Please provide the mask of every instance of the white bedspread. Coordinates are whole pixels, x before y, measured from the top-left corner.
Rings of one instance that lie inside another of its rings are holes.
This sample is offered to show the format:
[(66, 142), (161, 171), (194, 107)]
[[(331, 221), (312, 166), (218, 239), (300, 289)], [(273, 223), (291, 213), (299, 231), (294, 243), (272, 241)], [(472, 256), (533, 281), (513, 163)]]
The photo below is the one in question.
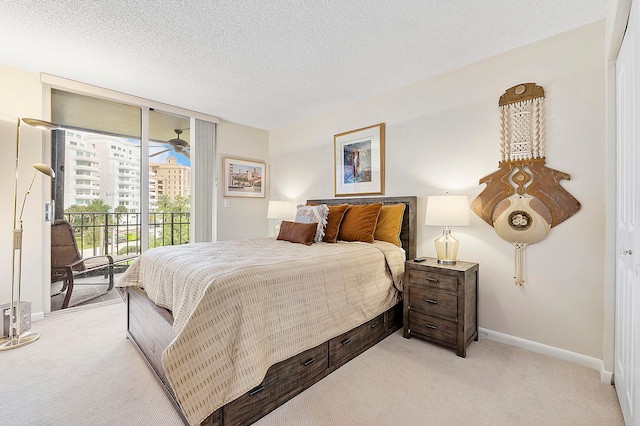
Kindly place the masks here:
[(404, 252), (392, 244), (377, 241), (372, 244), (354, 242), (318, 243), (308, 246), (266, 238), (260, 239), (191, 244), (153, 249), (140, 256), (119, 280), (117, 286), (141, 286), (155, 303), (172, 311), (177, 337), (163, 353), (162, 361), (166, 376), (185, 415), (191, 424), (199, 424), (216, 409), (240, 396), (259, 384), (270, 366), (343, 333), (387, 310), (397, 302), (404, 268)]

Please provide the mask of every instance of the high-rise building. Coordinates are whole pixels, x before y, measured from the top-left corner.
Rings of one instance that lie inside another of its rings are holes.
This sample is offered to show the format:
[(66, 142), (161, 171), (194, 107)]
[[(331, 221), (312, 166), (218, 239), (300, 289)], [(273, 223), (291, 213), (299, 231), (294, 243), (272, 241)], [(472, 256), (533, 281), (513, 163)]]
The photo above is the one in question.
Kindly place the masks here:
[(156, 187), (156, 195), (166, 195), (174, 200), (177, 196), (190, 197), (190, 167), (178, 164), (175, 157), (169, 156), (166, 163), (151, 163), (150, 168), (154, 176)]
[(125, 206), (131, 213), (140, 211), (140, 145), (122, 138), (96, 134), (85, 134), (83, 140), (93, 147), (100, 172), (98, 197), (114, 209), (119, 206)]
[(77, 205), (84, 206), (90, 204), (91, 201), (99, 198), (100, 184), (100, 170), (93, 145), (83, 140), (84, 133), (79, 132), (65, 131), (65, 155), (64, 192), (64, 207), (65, 209), (72, 205)]

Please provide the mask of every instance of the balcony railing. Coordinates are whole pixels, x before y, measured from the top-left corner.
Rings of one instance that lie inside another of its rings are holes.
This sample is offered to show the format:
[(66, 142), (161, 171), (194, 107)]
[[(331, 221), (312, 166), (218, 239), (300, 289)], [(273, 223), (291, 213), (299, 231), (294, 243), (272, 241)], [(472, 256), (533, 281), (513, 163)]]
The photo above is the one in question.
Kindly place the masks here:
[[(78, 248), (84, 257), (108, 254), (141, 254), (141, 236), (142, 230), (141, 213), (79, 213), (64, 212), (64, 218), (69, 221), (73, 228)], [(181, 212), (172, 213), (158, 212), (149, 214), (148, 234), (149, 238), (149, 248), (164, 246), (185, 244), (189, 242), (190, 222), (190, 214)]]

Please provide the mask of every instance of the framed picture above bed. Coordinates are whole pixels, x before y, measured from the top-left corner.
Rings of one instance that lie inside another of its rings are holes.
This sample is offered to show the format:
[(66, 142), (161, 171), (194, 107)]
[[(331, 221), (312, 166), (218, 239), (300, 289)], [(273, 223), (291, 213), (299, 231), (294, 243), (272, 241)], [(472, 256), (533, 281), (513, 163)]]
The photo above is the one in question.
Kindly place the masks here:
[(334, 136), (334, 182), (335, 196), (370, 195), (384, 194), (384, 137), (385, 123), (375, 125), (339, 134)]
[(227, 157), (223, 158), (224, 184), (224, 197), (265, 197), (266, 177), (266, 163)]

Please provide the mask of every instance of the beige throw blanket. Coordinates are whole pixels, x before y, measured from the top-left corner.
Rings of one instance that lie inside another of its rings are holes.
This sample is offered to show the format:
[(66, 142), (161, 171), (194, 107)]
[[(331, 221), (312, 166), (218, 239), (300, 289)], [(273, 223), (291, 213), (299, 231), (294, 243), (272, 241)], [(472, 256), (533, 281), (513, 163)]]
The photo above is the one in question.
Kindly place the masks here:
[(404, 252), (392, 244), (377, 241), (372, 244), (353, 242), (319, 243), (308, 246), (266, 238), (260, 239), (191, 244), (153, 249), (140, 256), (121, 278), (117, 286), (141, 286), (155, 303), (172, 311), (177, 336), (162, 355), (162, 362), (167, 378), (186, 417), (191, 424), (199, 424), (216, 409), (240, 396), (259, 384), (270, 366), (341, 334), (382, 313), (397, 302), (404, 268)]

